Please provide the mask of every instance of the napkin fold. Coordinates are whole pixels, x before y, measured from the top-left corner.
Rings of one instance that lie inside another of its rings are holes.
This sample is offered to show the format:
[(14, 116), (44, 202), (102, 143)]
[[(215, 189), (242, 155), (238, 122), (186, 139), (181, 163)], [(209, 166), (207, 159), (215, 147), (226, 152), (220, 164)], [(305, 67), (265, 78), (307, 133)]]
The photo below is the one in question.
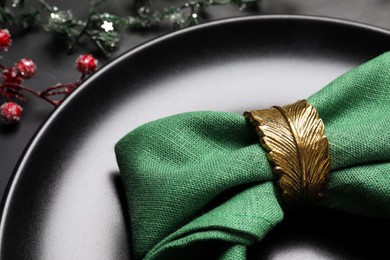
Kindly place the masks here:
[[(117, 159), (126, 192), (130, 216), (134, 254), (137, 259), (235, 259), (245, 259), (247, 246), (260, 240), (277, 224), (283, 219), (284, 213), (279, 201), (278, 190), (275, 186), (276, 177), (273, 173), (264, 151), (259, 144), (255, 129), (242, 115), (220, 112), (201, 111), (175, 115), (146, 124), (134, 130), (121, 139), (115, 146)], [(308, 102), (316, 108), (325, 125), (325, 133), (329, 140), (331, 160), (331, 171), (324, 198), (318, 204), (322, 206), (376, 217), (390, 217), (390, 53), (386, 53), (343, 75), (309, 98)]]

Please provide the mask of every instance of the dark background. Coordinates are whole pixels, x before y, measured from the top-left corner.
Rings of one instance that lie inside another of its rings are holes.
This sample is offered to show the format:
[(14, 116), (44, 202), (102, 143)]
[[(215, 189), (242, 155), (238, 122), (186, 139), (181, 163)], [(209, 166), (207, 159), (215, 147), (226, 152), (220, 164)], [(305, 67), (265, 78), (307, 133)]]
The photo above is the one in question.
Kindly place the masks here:
[[(39, 26), (24, 32), (13, 32), (13, 40), (12, 45), (8, 52), (3, 53), (2, 63), (10, 65), (22, 58), (32, 58), (38, 66), (38, 75), (25, 83), (27, 86), (41, 90), (58, 82), (72, 82), (80, 76), (74, 67), (74, 61), (81, 53), (92, 53), (98, 55), (100, 68), (123, 53), (147, 41), (172, 31), (169, 27), (154, 28), (149, 30), (136, 31), (128, 30), (122, 33), (122, 41), (110, 59), (100, 56), (94, 46), (85, 41), (72, 54), (68, 55), (64, 43), (45, 32)], [(258, 9), (239, 11), (234, 6), (221, 6), (208, 9), (206, 22), (223, 18), (250, 15), (285, 14), (294, 14), (317, 15), (351, 20), (390, 29), (390, 1), (382, 0), (294, 0), (264, 0), (259, 3)], [(24, 111), (22, 120), (18, 126), (12, 128), (0, 126), (0, 196), (2, 195), (16, 164), (23, 151), (36, 131), (53, 110), (52, 106), (40, 100), (29, 96), (28, 102), (23, 105)], [(313, 234), (310, 226), (305, 226), (307, 218), (315, 218), (322, 215), (321, 209), (313, 212), (307, 212), (306, 219), (300, 219), (303, 214), (297, 215), (292, 215), (294, 226), (290, 225), (288, 229), (290, 232), (282, 239), (292, 241), (300, 236), (305, 236), (310, 239)], [(380, 228), (383, 220), (376, 225), (372, 222), (365, 222), (364, 218), (359, 216), (350, 221), (348, 214), (335, 214), (341, 223), (345, 224), (344, 230), (351, 232), (356, 231), (357, 235), (367, 233), (367, 230)], [(123, 16), (134, 14), (133, 1), (125, 0), (109, 0), (101, 6), (100, 10)], [(85, 17), (89, 7), (89, 1), (62, 1), (47, 1), (63, 9), (71, 9), (77, 17)], [(353, 251), (355, 247), (364, 247), (365, 240), (360, 243), (344, 243), (350, 236), (341, 234), (332, 245), (340, 244), (340, 248), (332, 248), (332, 251)], [(286, 228), (280, 225), (275, 231), (270, 233), (263, 245), (264, 250), (278, 239), (278, 229)], [(157, 1), (157, 7), (185, 1)], [(319, 226), (319, 232), (326, 233), (326, 227)], [(295, 258), (291, 250), (287, 250), (290, 259)], [(37, 4), (32, 1), (27, 1), (32, 5)], [(259, 255), (268, 255), (260, 251)], [(316, 247), (316, 245), (308, 245), (308, 247)], [(312, 239), (318, 242), (318, 237)], [(345, 248), (346, 244), (352, 248)], [(359, 257), (355, 255), (355, 259)]]

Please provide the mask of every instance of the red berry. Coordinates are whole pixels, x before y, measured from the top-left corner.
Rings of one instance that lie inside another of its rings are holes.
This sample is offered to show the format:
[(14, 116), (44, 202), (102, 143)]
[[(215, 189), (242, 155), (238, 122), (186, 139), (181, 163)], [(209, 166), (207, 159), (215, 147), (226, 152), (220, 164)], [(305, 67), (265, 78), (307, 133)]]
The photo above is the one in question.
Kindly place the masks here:
[(8, 30), (6, 29), (0, 29), (0, 51), (6, 51), (11, 44), (11, 36)]
[(0, 117), (1, 121), (5, 124), (15, 124), (19, 122), (21, 117), (22, 113), (23, 110), (21, 106), (13, 102), (7, 102), (0, 106)]
[(31, 78), (35, 75), (37, 71), (37, 67), (34, 62), (30, 59), (27, 59), (26, 58), (19, 60), (15, 65), (15, 67), (20, 73), (23, 78), (27, 79)]
[(20, 76), (19, 75), (19, 71), (14, 68), (8, 68), (4, 70), (3, 71), (2, 79), (4, 83), (7, 83), (20, 84), (23, 82), (23, 78)]
[(96, 69), (98, 61), (91, 55), (85, 54), (79, 56), (76, 61), (76, 67), (81, 73), (85, 74), (89, 74), (93, 73)]

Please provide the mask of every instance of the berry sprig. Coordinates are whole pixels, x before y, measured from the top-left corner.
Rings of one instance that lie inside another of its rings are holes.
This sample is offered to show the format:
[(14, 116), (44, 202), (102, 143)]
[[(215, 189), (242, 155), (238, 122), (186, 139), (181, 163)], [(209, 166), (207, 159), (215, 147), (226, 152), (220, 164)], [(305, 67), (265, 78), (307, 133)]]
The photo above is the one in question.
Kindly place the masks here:
[[(25, 91), (55, 106), (61, 104), (65, 97), (75, 90), (84, 80), (89, 75), (95, 71), (97, 67), (97, 60), (91, 55), (85, 54), (78, 57), (76, 61), (75, 67), (81, 74), (79, 79), (70, 83), (59, 83), (49, 87), (42, 91), (38, 91), (22, 85), (24, 81), (34, 77), (37, 72), (37, 65), (30, 59), (24, 58), (15, 63), (14, 66), (10, 67), (0, 64), (0, 68), (2, 72), (0, 88), (0, 95), (6, 100), (0, 107), (0, 121), (4, 124), (15, 124), (19, 122), (22, 114), (23, 108), (15, 101), (26, 102)], [(0, 29), (0, 51), (5, 51), (11, 46), (11, 37), (9, 31), (5, 29)]]

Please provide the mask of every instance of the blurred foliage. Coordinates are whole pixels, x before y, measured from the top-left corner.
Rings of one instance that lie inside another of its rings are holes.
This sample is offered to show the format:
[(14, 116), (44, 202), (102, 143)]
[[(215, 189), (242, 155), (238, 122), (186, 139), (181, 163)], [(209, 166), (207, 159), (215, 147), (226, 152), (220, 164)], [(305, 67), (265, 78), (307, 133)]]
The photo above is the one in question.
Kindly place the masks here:
[[(122, 32), (127, 28), (138, 30), (158, 26), (162, 24), (169, 24), (175, 29), (183, 28), (201, 23), (204, 19), (204, 15), (208, 7), (219, 5), (232, 5), (242, 10), (246, 8), (257, 4), (260, 0), (206, 0), (188, 1), (178, 5), (166, 7), (161, 10), (153, 10), (154, 0), (137, 0), (133, 3), (136, 8), (136, 15), (121, 17), (105, 12), (100, 12), (99, 7), (106, 0), (91, 0), (88, 16), (84, 19), (79, 19), (73, 14), (71, 10), (63, 10), (51, 5), (44, 0), (40, 0), (40, 7), (32, 10), (25, 10), (25, 0), (13, 0), (9, 5), (8, 1), (0, 0), (0, 24), (2, 28), (19, 28), (26, 29), (33, 26), (39, 25), (46, 31), (54, 34), (60, 37), (66, 41), (68, 47), (68, 51), (72, 51), (79, 43), (81, 38), (88, 37), (107, 57), (111, 54), (119, 44)], [(48, 13), (48, 18), (43, 22), (42, 13)]]

